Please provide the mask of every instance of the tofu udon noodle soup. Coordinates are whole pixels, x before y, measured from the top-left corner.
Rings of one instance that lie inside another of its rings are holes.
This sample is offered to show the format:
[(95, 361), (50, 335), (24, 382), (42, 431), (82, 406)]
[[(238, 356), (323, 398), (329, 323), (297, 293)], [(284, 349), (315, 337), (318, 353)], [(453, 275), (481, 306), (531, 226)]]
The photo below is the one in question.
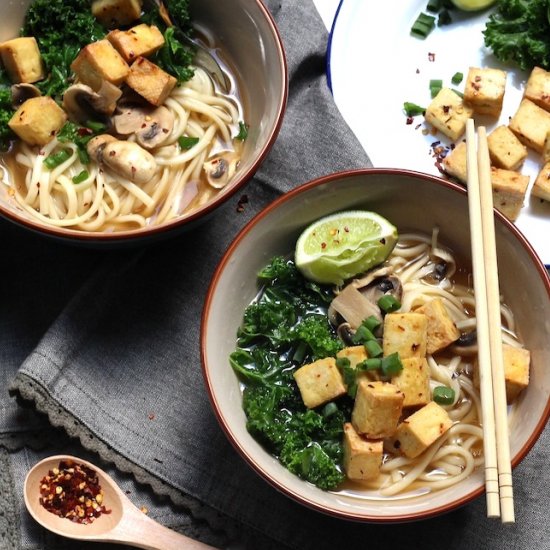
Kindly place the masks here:
[[(483, 463), (483, 440), (477, 364), (475, 301), (468, 270), (439, 242), (437, 229), (432, 235), (402, 234), (386, 262), (337, 288), (313, 284), (302, 277), (291, 260), (276, 258), (260, 273), (261, 292), (246, 310), (231, 363), (241, 380), (248, 431), (289, 470), (322, 489), (375, 498), (412, 496), (443, 489), (463, 480)], [(511, 405), (528, 382), (530, 354), (517, 336), (512, 312), (502, 303), (502, 320), (507, 399)]]
[[(193, 51), (178, 41), (178, 31), (157, 14), (151, 23), (150, 14), (141, 10), (155, 3), (121, 2), (118, 11), (111, 9), (110, 2), (66, 2), (64, 9), (73, 9), (75, 18), (90, 17), (95, 30), (92, 41), (75, 48), (64, 89), (46, 93), (57, 68), (50, 66), (43, 50), (44, 36), (25, 35), (0, 44), (5, 98), (8, 88), (11, 95), (9, 123), (0, 129), (8, 152), (1, 155), (0, 172), (5, 190), (15, 206), (32, 218), (48, 225), (86, 231), (107, 232), (136, 229), (150, 225), (159, 225), (186, 214), (207, 203), (224, 189), (238, 169), (247, 128), (244, 121), (236, 82), (224, 64), (225, 79), (230, 89), (222, 90), (204, 68), (193, 65)], [(81, 14), (75, 6), (83, 5), (89, 14)], [(32, 32), (32, 24), (26, 23), (22, 31)], [(140, 7), (133, 14), (129, 6)]]

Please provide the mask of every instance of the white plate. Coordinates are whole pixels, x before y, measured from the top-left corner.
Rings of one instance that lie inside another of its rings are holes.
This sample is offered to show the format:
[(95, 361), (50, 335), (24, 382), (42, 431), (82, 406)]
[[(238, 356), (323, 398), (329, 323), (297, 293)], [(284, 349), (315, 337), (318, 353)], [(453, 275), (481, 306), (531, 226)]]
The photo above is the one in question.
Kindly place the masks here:
[[(499, 124), (506, 124), (519, 105), (527, 74), (499, 63), (484, 46), (482, 33), (489, 12), (467, 15), (453, 12), (453, 24), (442, 27), (437, 27), (424, 41), (410, 36), (410, 29), (418, 14), (425, 10), (426, 0), (413, 0), (406, 2), (387, 0), (380, 2), (357, 0), (343, 0), (339, 7), (329, 43), (328, 75), (336, 103), (375, 166), (405, 168), (440, 175), (433, 156), (432, 144), (437, 141), (449, 146), (449, 141), (442, 135), (423, 135), (422, 129), (426, 127), (421, 116), (415, 117), (413, 124), (407, 125), (402, 103), (408, 100), (426, 108), (430, 101), (429, 80), (442, 78), (443, 84), (462, 90), (464, 82), (456, 86), (451, 85), (451, 78), (458, 71), (466, 77), (469, 66), (502, 68), (508, 72), (507, 85), (502, 113), (498, 122), (487, 118), (478, 121), (487, 127), (488, 132)], [(550, 240), (546, 236), (550, 229), (550, 204), (528, 196), (516, 224), (531, 243), (545, 264), (550, 265)], [(521, 172), (530, 176), (532, 184), (540, 167), (540, 155), (531, 152)]]

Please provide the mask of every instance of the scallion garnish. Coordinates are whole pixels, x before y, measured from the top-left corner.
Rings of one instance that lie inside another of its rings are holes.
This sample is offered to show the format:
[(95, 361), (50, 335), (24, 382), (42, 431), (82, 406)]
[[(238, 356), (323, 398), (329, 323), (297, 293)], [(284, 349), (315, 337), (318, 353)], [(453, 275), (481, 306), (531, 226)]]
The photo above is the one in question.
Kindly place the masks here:
[(178, 138), (178, 143), (181, 149), (188, 150), (199, 142), (199, 138), (197, 137), (182, 136)]
[(50, 170), (60, 165), (71, 157), (70, 152), (64, 149), (50, 155), (44, 160), (43, 164)]
[(437, 403), (443, 405), (449, 405), (453, 403), (455, 398), (455, 392), (452, 388), (445, 386), (436, 386), (433, 391), (433, 400)]
[(377, 340), (368, 340), (368, 341), (364, 343), (364, 346), (366, 351), (369, 358), (375, 358), (381, 356), (383, 352), (383, 350)]
[(442, 1), (440, 0), (429, 0), (426, 6), (426, 10), (431, 12), (434, 13), (438, 13), (442, 6)]
[(74, 184), (79, 184), (83, 182), (89, 178), (89, 174), (87, 170), (82, 170), (80, 173), (72, 177), (72, 180)]
[(413, 24), (410, 31), (412, 35), (423, 39), (427, 37), (432, 31), (435, 27), (436, 18), (425, 13), (421, 12)]
[(375, 338), (371, 331), (364, 325), (362, 323), (357, 329), (355, 333), (352, 338), (353, 343), (358, 344), (364, 343), (370, 340), (374, 340)]
[(390, 313), (396, 311), (401, 308), (401, 304), (393, 295), (387, 294), (380, 297), (377, 303), (381, 310), (386, 313)]
[(452, 76), (451, 80), (453, 84), (457, 85), (461, 83), (463, 79), (463, 73), (461, 72), (457, 72)]
[(374, 358), (369, 358), (361, 362), (356, 365), (356, 369), (359, 371), (367, 371), (381, 369), (382, 359), (378, 357), (372, 357)]
[(435, 98), (443, 86), (443, 81), (440, 79), (431, 79), (429, 85), (431, 94), (431, 98)]
[(400, 373), (403, 368), (403, 366), (398, 353), (395, 352), (381, 359), (381, 367), (382, 373), (386, 376), (394, 376)]
[(236, 139), (243, 141), (247, 139), (248, 135), (249, 126), (243, 121), (239, 121), (239, 133), (237, 134)]
[(89, 128), (94, 132), (96, 133), (100, 133), (105, 132), (106, 128), (105, 124), (101, 123), (102, 122), (90, 120), (85, 123), (85, 126)]
[(422, 107), (414, 103), (410, 102), (404, 102), (404, 110), (406, 115), (408, 116), (412, 116), (423, 115), (426, 109), (425, 107)]
[(370, 315), (369, 317), (364, 320), (363, 319), (362, 325), (366, 327), (369, 331), (373, 332), (381, 325), (381, 321), (376, 317), (374, 315)]
[(452, 17), (450, 13), (447, 9), (442, 9), (439, 14), (437, 22), (438, 26), (443, 26), (448, 25), (452, 23)]

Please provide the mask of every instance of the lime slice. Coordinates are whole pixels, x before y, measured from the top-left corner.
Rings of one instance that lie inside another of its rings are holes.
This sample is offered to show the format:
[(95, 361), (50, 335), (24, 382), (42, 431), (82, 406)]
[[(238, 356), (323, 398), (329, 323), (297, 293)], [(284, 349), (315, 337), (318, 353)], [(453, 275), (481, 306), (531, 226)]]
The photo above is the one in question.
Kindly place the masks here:
[(496, 0), (452, 0), (452, 3), (458, 8), (465, 11), (476, 11), (481, 10), (487, 8), (493, 4), (494, 4)]
[(381, 263), (389, 256), (397, 241), (398, 236), (396, 227), (383, 217), (373, 212), (365, 211), (347, 211), (330, 215), (315, 222), (305, 229), (297, 241), (295, 253), (295, 262), (297, 267), (305, 277), (316, 282), (338, 284)]

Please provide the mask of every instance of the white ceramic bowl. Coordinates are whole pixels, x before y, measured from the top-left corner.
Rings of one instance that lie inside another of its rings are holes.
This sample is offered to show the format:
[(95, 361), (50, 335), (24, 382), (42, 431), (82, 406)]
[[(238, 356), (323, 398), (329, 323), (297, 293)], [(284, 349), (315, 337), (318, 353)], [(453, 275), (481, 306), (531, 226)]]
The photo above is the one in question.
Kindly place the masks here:
[[(418, 230), (429, 234), (434, 226), (440, 227), (440, 240), (465, 259), (470, 259), (470, 246), (467, 195), (462, 187), (435, 177), (403, 170), (371, 169), (331, 175), (306, 184), (280, 197), (255, 217), (240, 233), (228, 249), (213, 277), (205, 305), (202, 321), (201, 349), (204, 377), (213, 408), (222, 427), (232, 444), (253, 469), (276, 488), (304, 505), (331, 515), (355, 520), (377, 522), (407, 521), (431, 517), (449, 511), (470, 501), (484, 492), (483, 472), (481, 468), (452, 488), (413, 498), (386, 500), (368, 500), (323, 491), (289, 473), (250, 436), (246, 429), (239, 383), (229, 364), (229, 355), (235, 349), (237, 328), (241, 322), (244, 310), (257, 293), (256, 273), (274, 256), (292, 253), (299, 233), (309, 224), (322, 216), (341, 210), (362, 208), (378, 212), (397, 225), (398, 230)], [(550, 415), (550, 345), (547, 340), (550, 329), (550, 282), (546, 269), (525, 239), (511, 223), (497, 212), (496, 233), (501, 291), (515, 315), (519, 332), (532, 357), (530, 386), (521, 394), (517, 407), (509, 418), (511, 453), (514, 467), (523, 459), (542, 431)]]
[[(275, 141), (282, 123), (288, 95), (288, 79), (285, 52), (276, 26), (268, 10), (261, 0), (191, 0), (190, 8), (193, 25), (206, 34), (215, 37), (215, 43), (240, 84), (245, 120), (250, 127), (238, 172), (227, 186), (213, 199), (197, 209), (162, 225), (112, 233), (96, 233), (64, 228), (57, 228), (44, 225), (33, 219), (14, 206), (4, 187), (0, 187), (0, 215), (26, 228), (44, 235), (76, 244), (99, 246), (114, 246), (140, 244), (179, 233), (201, 222), (247, 183), (258, 169)], [(0, 20), (0, 42), (17, 36), (27, 9), (32, 0), (21, 0), (9, 3)]]

